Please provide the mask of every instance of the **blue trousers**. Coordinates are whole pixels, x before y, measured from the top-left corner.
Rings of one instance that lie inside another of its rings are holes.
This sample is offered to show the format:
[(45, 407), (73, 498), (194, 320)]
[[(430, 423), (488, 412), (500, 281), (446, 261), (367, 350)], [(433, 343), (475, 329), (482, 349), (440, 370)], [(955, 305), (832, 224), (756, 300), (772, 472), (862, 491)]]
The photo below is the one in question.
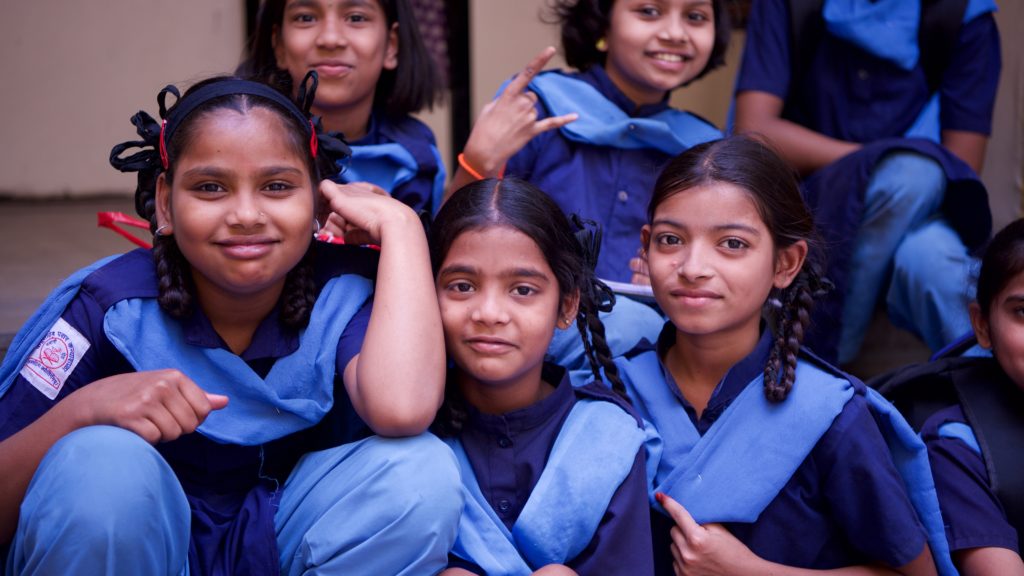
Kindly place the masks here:
[[(434, 574), (446, 566), (447, 554), (455, 538), (462, 502), (458, 469), (452, 451), (438, 439), (428, 434), (402, 439), (371, 438), (303, 456), (284, 485), (275, 519), (282, 574)], [(21, 507), (18, 527), (7, 558), (7, 575), (62, 574), (187, 575), (190, 510), (179, 482), (157, 451), (135, 434), (117, 427), (97, 426), (76, 430), (54, 445), (40, 464)]]
[(977, 263), (958, 236), (940, 215), (946, 182), (944, 173), (938, 163), (928, 157), (910, 152), (895, 152), (885, 156), (876, 167), (866, 190), (864, 216), (854, 244), (850, 264), (850, 277), (843, 308), (838, 360), (843, 364), (854, 359), (859, 351), (879, 297), (885, 292), (887, 311), (893, 323), (918, 335), (933, 350), (938, 350), (964, 334), (970, 327), (967, 305), (973, 294), (971, 277)]

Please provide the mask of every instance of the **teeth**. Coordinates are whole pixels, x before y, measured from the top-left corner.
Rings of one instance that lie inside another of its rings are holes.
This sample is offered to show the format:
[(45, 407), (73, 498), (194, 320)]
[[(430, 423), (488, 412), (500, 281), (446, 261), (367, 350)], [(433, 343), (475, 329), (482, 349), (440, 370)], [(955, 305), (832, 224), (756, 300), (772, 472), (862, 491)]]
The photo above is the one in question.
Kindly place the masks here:
[(674, 63), (683, 61), (683, 57), (677, 54), (661, 53), (657, 53), (652, 56), (656, 59), (668, 62), (674, 62)]

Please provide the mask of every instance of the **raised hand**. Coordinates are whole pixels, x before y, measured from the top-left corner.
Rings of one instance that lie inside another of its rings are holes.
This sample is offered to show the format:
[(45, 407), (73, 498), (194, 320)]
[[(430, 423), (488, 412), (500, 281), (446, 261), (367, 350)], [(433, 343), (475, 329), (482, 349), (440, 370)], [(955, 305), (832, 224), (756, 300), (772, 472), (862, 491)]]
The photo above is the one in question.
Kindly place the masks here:
[(337, 235), (342, 235), (348, 244), (380, 244), (386, 224), (395, 220), (407, 222), (416, 220), (415, 213), (404, 204), (393, 198), (381, 188), (367, 182), (357, 182), (346, 184), (338, 184), (324, 180), (319, 187), (331, 211), (325, 229)]
[(229, 403), (226, 396), (207, 393), (180, 371), (172, 369), (121, 374), (98, 380), (72, 393), (65, 401), (73, 405), (84, 423), (114, 425), (134, 432), (151, 444), (169, 441), (194, 431), (206, 418), (211, 411), (223, 408)]
[(544, 67), (556, 52), (555, 47), (547, 47), (530, 61), (525, 68), (510, 81), (499, 95), (482, 109), (464, 148), (464, 159), (480, 176), (497, 176), (507, 161), (536, 135), (561, 127), (573, 121), (578, 117), (576, 113), (537, 119), (537, 95), (528, 89), (528, 84)]

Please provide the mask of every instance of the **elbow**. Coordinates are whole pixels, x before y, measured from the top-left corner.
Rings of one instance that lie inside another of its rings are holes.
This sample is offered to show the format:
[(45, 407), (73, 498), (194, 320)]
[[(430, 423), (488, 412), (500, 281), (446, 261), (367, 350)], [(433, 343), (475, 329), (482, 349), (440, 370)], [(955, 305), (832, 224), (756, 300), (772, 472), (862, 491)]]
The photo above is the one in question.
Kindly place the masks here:
[(377, 435), (387, 437), (397, 437), (414, 436), (425, 432), (432, 422), (436, 414), (436, 409), (432, 411), (427, 411), (420, 408), (413, 410), (408, 409), (404, 410), (393, 407), (385, 413), (367, 419), (367, 424)]

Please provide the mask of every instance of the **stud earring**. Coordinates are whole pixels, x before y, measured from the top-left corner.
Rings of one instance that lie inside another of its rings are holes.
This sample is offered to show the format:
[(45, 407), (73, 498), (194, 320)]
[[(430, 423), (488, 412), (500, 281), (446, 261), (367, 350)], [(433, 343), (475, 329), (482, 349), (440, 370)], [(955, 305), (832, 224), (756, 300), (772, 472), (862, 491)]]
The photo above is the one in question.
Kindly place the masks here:
[(608, 48), (606, 39), (603, 36), (596, 41), (595, 48), (600, 52), (606, 52)]

